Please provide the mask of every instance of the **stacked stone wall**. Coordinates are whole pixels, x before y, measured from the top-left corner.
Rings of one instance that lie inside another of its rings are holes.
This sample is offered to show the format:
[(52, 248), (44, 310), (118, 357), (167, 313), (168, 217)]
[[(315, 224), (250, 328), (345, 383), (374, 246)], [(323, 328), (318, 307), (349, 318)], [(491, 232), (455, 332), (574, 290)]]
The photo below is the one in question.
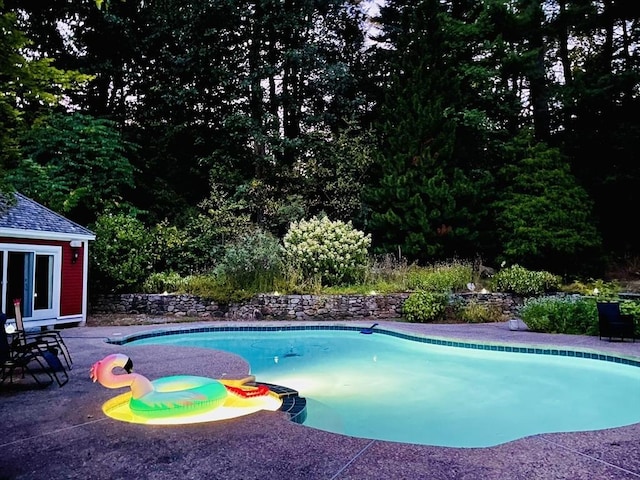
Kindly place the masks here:
[[(237, 320), (381, 320), (397, 319), (401, 317), (404, 302), (410, 294), (406, 293), (383, 295), (286, 295), (264, 294), (258, 295), (241, 304), (221, 304), (206, 298), (183, 294), (137, 294), (103, 295), (91, 300), (90, 311), (94, 314), (143, 314), (155, 316), (200, 317), (204, 319)], [(489, 294), (475, 293), (453, 294), (449, 301), (463, 304), (473, 302), (499, 307), (505, 319), (516, 316), (523, 300), (508, 294), (494, 293)]]

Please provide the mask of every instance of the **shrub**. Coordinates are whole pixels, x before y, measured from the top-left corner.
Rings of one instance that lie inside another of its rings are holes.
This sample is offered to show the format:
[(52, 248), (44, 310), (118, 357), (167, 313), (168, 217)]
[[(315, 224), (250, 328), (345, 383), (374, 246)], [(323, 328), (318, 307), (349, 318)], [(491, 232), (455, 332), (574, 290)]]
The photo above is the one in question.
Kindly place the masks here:
[(180, 291), (184, 287), (185, 281), (177, 272), (168, 272), (166, 273), (152, 273), (144, 282), (142, 288), (143, 293), (160, 293), (167, 292), (171, 293)]
[(491, 289), (498, 292), (511, 293), (527, 297), (539, 295), (546, 292), (553, 291), (558, 291), (561, 285), (561, 278), (546, 271), (532, 271), (518, 265), (515, 265), (501, 270), (491, 278)]
[(187, 246), (188, 238), (186, 233), (175, 226), (171, 225), (165, 220), (156, 225), (151, 231), (153, 242), (151, 247), (154, 257), (154, 270), (157, 272), (174, 272), (184, 274), (189, 274), (189, 268), (183, 261), (182, 255), (187, 251)]
[(422, 290), (438, 292), (451, 292), (465, 289), (472, 277), (472, 265), (458, 262), (454, 262), (450, 264), (437, 264), (430, 267), (409, 269), (407, 276), (407, 287), (412, 290)]
[(427, 323), (443, 319), (448, 302), (448, 295), (444, 293), (420, 291), (411, 294), (404, 303), (403, 310), (403, 314), (409, 322), (418, 323)]
[(636, 335), (640, 335), (640, 302), (631, 300), (622, 300), (620, 303), (621, 314), (628, 314), (633, 316), (636, 328)]
[(224, 239), (227, 238), (212, 218), (208, 215), (198, 214), (189, 218), (184, 229), (185, 241), (185, 246), (183, 251), (179, 252), (179, 272), (183, 274), (194, 274), (211, 272), (217, 263), (223, 252)]
[(473, 300), (461, 307), (458, 314), (463, 321), (469, 323), (486, 323), (502, 321), (503, 319), (503, 313), (499, 306), (484, 304)]
[(358, 282), (363, 279), (368, 263), (368, 250), (371, 244), (371, 236), (353, 228), (352, 224), (339, 221), (330, 221), (327, 217), (319, 218), (315, 217), (308, 221), (303, 220), (292, 223), (283, 240), (284, 245), (285, 259), (292, 268), (300, 271), (302, 277), (306, 282), (316, 277), (322, 285), (331, 286)]
[(273, 289), (274, 280), (282, 274), (282, 249), (277, 238), (268, 233), (257, 230), (240, 235), (237, 240), (226, 246), (224, 253), (214, 271), (214, 275), (219, 279), (221, 284), (225, 283), (232, 287), (248, 289), (254, 291), (269, 291)]
[(570, 284), (561, 286), (561, 291), (568, 293), (575, 293), (589, 296), (593, 295), (603, 300), (608, 299), (617, 299), (621, 289), (620, 284), (616, 281), (590, 280), (592, 281), (585, 283), (579, 281), (575, 281)]
[(92, 283), (99, 292), (129, 292), (138, 290), (151, 271), (154, 260), (152, 250), (152, 236), (140, 220), (132, 216), (121, 214), (104, 214), (98, 218), (92, 229), (96, 235), (96, 239), (90, 250)]
[(529, 329), (535, 332), (598, 335), (598, 319), (596, 301), (591, 298), (572, 296), (570, 297), (545, 297), (528, 299), (520, 310), (520, 316)]

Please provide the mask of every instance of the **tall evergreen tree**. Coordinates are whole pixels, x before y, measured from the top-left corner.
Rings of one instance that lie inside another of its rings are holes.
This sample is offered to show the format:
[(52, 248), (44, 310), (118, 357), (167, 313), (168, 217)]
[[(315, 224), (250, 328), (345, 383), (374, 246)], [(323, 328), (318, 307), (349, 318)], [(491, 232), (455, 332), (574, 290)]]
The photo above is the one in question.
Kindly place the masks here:
[(497, 201), (491, 205), (496, 214), (496, 233), (504, 249), (499, 258), (510, 264), (518, 264), (534, 270), (548, 270), (561, 275), (575, 274), (590, 275), (601, 275), (602, 244), (597, 224), (593, 215), (593, 203), (584, 189), (578, 183), (570, 171), (569, 165), (558, 150), (533, 140), (533, 135), (524, 132), (513, 140), (507, 149), (514, 158), (500, 170), (500, 181), (505, 187), (500, 193)]
[(564, 122), (553, 140), (570, 159), (573, 172), (595, 201), (595, 208), (606, 249), (620, 256), (640, 254), (640, 248), (632, 235), (626, 234), (622, 226), (629, 222), (625, 206), (636, 205), (640, 200), (640, 165), (638, 153), (640, 149), (640, 58), (637, 53), (637, 47), (640, 42), (640, 4), (623, 0), (603, 0), (581, 1), (567, 1), (562, 24), (572, 39), (571, 56), (566, 60), (571, 74), (559, 88), (562, 108), (560, 114)]
[(483, 164), (483, 152), (487, 146), (486, 118), (472, 84), (477, 81), (486, 81), (485, 73), (478, 77), (469, 67), (477, 40), (475, 23), (478, 18), (473, 12), (466, 18), (455, 19), (453, 5), (444, 5), (436, 0), (427, 0), (410, 5), (391, 2), (382, 9), (380, 22), (384, 33), (378, 40), (386, 43), (381, 71), (388, 68), (393, 72), (391, 85), (380, 114), (380, 131), (382, 142), (372, 178), (378, 180), (366, 193), (371, 215), (367, 228), (372, 231), (375, 249), (380, 252), (400, 252), (412, 260), (429, 261), (455, 256), (471, 256), (483, 250), (479, 228), (487, 214), (481, 197), (488, 194), (491, 166)]

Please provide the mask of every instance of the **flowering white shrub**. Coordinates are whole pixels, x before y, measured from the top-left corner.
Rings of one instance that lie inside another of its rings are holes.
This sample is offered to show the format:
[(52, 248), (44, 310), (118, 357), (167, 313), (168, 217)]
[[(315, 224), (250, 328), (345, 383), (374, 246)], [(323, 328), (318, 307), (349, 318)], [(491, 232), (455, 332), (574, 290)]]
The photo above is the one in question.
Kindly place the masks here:
[(293, 222), (283, 240), (284, 246), (285, 258), (293, 268), (298, 269), (305, 279), (319, 278), (323, 285), (328, 286), (343, 284), (360, 281), (367, 267), (368, 251), (371, 244), (371, 236), (353, 228), (351, 222), (332, 221), (325, 217), (321, 218), (314, 217), (310, 220), (302, 220), (298, 222)]

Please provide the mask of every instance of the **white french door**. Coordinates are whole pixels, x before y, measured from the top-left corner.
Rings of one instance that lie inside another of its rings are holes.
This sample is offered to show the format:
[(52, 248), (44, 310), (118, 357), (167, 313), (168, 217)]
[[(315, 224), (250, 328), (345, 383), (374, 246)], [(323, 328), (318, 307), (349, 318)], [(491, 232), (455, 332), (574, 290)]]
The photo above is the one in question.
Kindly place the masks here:
[(57, 317), (59, 312), (61, 247), (36, 245), (0, 244), (0, 266), (2, 273), (2, 309), (10, 319), (14, 317), (14, 299), (21, 299), (22, 314), (25, 321)]

